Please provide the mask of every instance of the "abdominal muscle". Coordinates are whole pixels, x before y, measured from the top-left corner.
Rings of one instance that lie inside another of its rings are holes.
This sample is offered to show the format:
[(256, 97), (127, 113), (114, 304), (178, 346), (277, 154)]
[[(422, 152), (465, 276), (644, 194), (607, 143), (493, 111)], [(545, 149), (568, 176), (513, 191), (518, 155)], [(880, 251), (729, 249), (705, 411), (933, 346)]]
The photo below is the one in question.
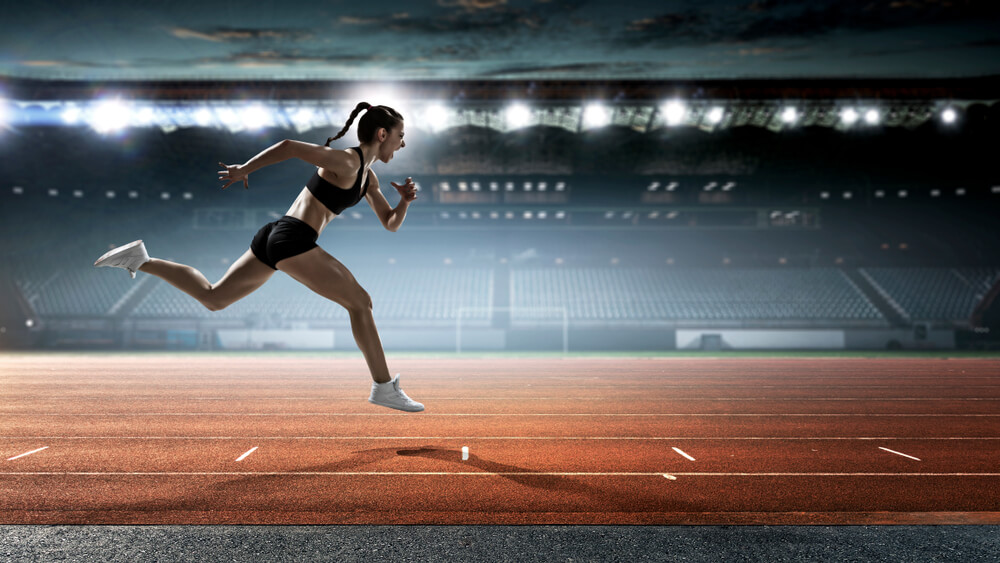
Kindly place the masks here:
[(308, 224), (319, 234), (337, 215), (328, 210), (308, 189), (304, 187), (285, 215), (294, 217)]

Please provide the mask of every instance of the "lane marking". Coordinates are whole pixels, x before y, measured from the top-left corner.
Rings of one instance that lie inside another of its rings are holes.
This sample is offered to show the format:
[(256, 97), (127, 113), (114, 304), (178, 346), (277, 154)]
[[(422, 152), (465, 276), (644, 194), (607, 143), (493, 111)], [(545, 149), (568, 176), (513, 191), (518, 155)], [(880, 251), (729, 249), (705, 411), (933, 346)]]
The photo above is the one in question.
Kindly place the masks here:
[[(1000, 417), (999, 413), (981, 414), (946, 414), (898, 413), (880, 414), (858, 413), (423, 413), (420, 418), (431, 417), (862, 417), (866, 418), (885, 417), (953, 417), (957, 418), (980, 417)], [(171, 417), (193, 416), (246, 417), (402, 417), (407, 413), (249, 413), (215, 412), (193, 413), (162, 412), (124, 413), (52, 413), (20, 412), (18, 413), (0, 413), (0, 415), (70, 417), (148, 417), (152, 416)]]
[(42, 447), (35, 450), (11, 457), (6, 461), (11, 461), (42, 451), (48, 448), (48, 446)]
[(248, 451), (243, 454), (234, 461), (238, 462), (241, 462), (251, 454), (259, 448), (257, 447), (253, 447)]
[(692, 457), (686, 453), (679, 449), (675, 447), (671, 448), (677, 453), (691, 461), (695, 461), (695, 458)]
[[(669, 401), (681, 402), (696, 401), (863, 401), (871, 402), (886, 401), (1000, 401), (1000, 397), (957, 397), (935, 398), (907, 397), (785, 397), (671, 397)], [(191, 397), (173, 397), (189, 401), (226, 401), (241, 400), (249, 402), (277, 400), (300, 401), (357, 401), (357, 396), (343, 397), (324, 397), (320, 396), (296, 397), (281, 396), (265, 397), (241, 397), (237, 396), (219, 397)], [(70, 396), (46, 397), (46, 400), (69, 400), (76, 401), (85, 399), (96, 400), (111, 400), (132, 401), (134, 396), (121, 397), (102, 395)], [(507, 397), (500, 400), (521, 401), (547, 401), (556, 400), (579, 401), (592, 401), (593, 397)], [(429, 400), (459, 400), (496, 402), (498, 397), (421, 396)], [(165, 396), (149, 396), (142, 399), (152, 401), (161, 401)], [(634, 398), (625, 396), (611, 400), (629, 401)], [(23, 400), (25, 396), (18, 394), (12, 394), (13, 398)], [(0, 397), (6, 396), (0, 392)]]
[(663, 478), (664, 477), (669, 480), (677, 480), (677, 477), (673, 475), (667, 474), (663, 474)]
[[(663, 477), (664, 473), (656, 472), (0, 472), (0, 476), (122, 476), (265, 476), (506, 476), (530, 477), (534, 476), (629, 477)], [(721, 473), (682, 472), (669, 474), (673, 476), (704, 477), (1000, 477), (1000, 473)]]
[(462, 460), (466, 462), (469, 458), (469, 449), (467, 446), (463, 446), (462, 449)]
[(35, 440), (39, 439), (54, 440), (245, 440), (249, 439), (258, 440), (526, 440), (575, 440), (580, 441), (591, 440), (652, 441), (674, 440), (678, 441), (701, 440), (734, 441), (845, 441), (850, 440), (869, 441), (883, 440), (938, 441), (944, 440), (955, 441), (998, 441), (1000, 437), (896, 437), (882, 436), (862, 437), (826, 436), (804, 437), (797, 436), (787, 437), (778, 436), (764, 437), (690, 436), (637, 436), (633, 437), (611, 436), (0, 436), (0, 439), (15, 440)]
[(879, 449), (898, 455), (912, 459), (917, 461), (921, 461), (920, 459), (913, 456), (912, 456), (883, 447), (879, 447)]

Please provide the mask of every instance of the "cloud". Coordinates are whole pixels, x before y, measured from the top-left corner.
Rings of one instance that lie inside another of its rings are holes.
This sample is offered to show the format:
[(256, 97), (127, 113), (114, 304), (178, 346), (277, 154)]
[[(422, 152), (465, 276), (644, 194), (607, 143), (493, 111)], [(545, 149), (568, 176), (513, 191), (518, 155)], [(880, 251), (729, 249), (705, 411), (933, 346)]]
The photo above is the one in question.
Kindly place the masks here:
[(507, 5), (507, 0), (438, 0), (437, 5), (444, 7), (460, 7), (468, 11), (490, 10)]
[(786, 0), (758, 0), (729, 9), (721, 9), (716, 5), (664, 13), (629, 21), (617, 35), (615, 43), (627, 45), (683, 46), (697, 44), (747, 42), (771, 39), (808, 38), (844, 31), (879, 31), (956, 23), (980, 23), (1000, 20), (1000, 2), (982, 2), (974, 0), (815, 0), (805, 3)]
[(311, 32), (298, 30), (278, 29), (260, 29), (218, 28), (207, 30), (196, 30), (185, 28), (176, 27), (169, 30), (174, 37), (185, 39), (196, 39), (214, 42), (233, 42), (269, 39), (278, 40), (308, 40), (314, 36)]

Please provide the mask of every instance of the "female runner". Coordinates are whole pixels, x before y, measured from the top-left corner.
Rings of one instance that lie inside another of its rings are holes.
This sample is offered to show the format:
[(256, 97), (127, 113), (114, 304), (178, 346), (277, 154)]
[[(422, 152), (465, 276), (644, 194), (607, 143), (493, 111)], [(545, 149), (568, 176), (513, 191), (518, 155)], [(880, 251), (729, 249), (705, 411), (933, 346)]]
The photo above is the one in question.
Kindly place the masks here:
[[(411, 177), (402, 185), (391, 182), (401, 196), (399, 204), (392, 209), (381, 192), (379, 180), (370, 166), (377, 160), (388, 163), (399, 149), (405, 147), (403, 117), (393, 109), (361, 102), (356, 106), (343, 129), (323, 146), (286, 139), (266, 149), (242, 165), (220, 164), (219, 179), (225, 182), (223, 189), (241, 180), (248, 189), (248, 175), (257, 169), (294, 157), (315, 165), (316, 171), (283, 217), (262, 227), (253, 238), (249, 248), (215, 284), (209, 283), (202, 273), (190, 266), (149, 257), (141, 240), (111, 250), (95, 262), (95, 266), (111, 266), (127, 269), (133, 278), (138, 270), (159, 277), (193, 297), (211, 311), (218, 311), (246, 296), (261, 286), (279, 269), (320, 295), (345, 307), (349, 313), (353, 335), (366, 360), (373, 379), (369, 401), (374, 404), (411, 412), (423, 411), (425, 406), (410, 399), (400, 388), (399, 375), (391, 379), (373, 317), (371, 298), (345, 266), (316, 244), (319, 234), (338, 215), (364, 198), (375, 212), (386, 229), (396, 232), (404, 220), (408, 206), (418, 196)], [(347, 133), (356, 116), (363, 111), (358, 128), (359, 147), (341, 150), (331, 149), (328, 144)]]

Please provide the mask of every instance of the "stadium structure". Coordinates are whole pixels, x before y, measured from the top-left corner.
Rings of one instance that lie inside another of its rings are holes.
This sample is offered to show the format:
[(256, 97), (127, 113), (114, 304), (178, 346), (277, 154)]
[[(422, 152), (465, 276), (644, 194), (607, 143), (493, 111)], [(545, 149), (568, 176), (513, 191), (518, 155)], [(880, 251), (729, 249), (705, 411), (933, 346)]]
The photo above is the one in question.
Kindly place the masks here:
[[(305, 162), (285, 162), (254, 173), (249, 188), (218, 189), (217, 162), (241, 163), (269, 145), (286, 138), (322, 143), (342, 126), (354, 104), (361, 100), (397, 107), (407, 119), (407, 148), (378, 173), (385, 180), (413, 176), (420, 193), (399, 233), (386, 232), (364, 204), (335, 219), (318, 243), (347, 265), (370, 294), (383, 343), (390, 350), (501, 350), (946, 349), (996, 346), (996, 314), (987, 299), (1000, 276), (1000, 178), (992, 161), (1000, 95), (997, 79), (642, 82), (638, 81), (420, 82), (393, 85), (326, 82), (146, 82), (100, 83), (6, 79), (3, 86), (3, 165), (0, 176), (5, 255), (0, 288), (2, 348), (81, 349), (356, 349), (346, 312), (280, 273), (247, 299), (213, 313), (156, 277), (92, 268), (93, 260), (112, 246), (143, 238), (152, 255), (191, 264), (214, 282), (245, 249), (258, 226), (281, 216), (312, 171)], [(987, 314), (981, 327), (969, 324), (976, 307)], [(352, 146), (354, 130), (333, 146)]]

